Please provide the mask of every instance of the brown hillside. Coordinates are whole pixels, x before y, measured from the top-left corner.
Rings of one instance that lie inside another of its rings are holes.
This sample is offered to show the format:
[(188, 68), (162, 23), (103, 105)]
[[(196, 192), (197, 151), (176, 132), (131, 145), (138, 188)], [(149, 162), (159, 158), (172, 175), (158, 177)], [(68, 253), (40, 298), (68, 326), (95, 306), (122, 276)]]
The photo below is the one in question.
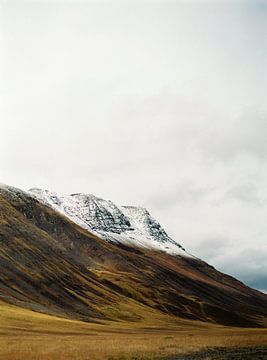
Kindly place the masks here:
[(196, 259), (169, 255), (165, 253), (111, 244), (86, 231), (55, 211), (23, 192), (7, 190), (3, 188), (0, 193), (0, 297), (3, 301), (49, 314), (87, 321), (97, 321), (101, 319), (137, 321), (142, 319), (144, 312), (137, 309), (151, 309), (180, 317), (237, 326), (262, 326), (267, 316), (267, 296), (246, 286), (233, 278), (217, 271), (206, 263)]

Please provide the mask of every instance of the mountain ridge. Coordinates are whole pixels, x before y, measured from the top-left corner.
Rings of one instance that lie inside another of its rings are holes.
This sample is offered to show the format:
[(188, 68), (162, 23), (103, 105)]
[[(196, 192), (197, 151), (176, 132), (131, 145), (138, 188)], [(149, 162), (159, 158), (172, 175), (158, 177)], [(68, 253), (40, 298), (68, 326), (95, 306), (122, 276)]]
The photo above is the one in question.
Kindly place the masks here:
[(99, 321), (103, 319), (117, 321), (129, 321), (138, 322), (150, 311), (165, 313), (171, 316), (225, 325), (249, 327), (261, 327), (267, 325), (267, 295), (261, 293), (248, 287), (232, 277), (224, 274), (199, 259), (178, 254), (172, 255), (164, 251), (121, 242), (107, 241), (96, 234), (78, 225), (63, 214), (57, 211), (29, 193), (15, 188), (0, 186), (0, 300), (23, 307), (53, 315), (85, 321)]
[(167, 253), (186, 256), (192, 256), (178, 243), (169, 237), (165, 230), (161, 226), (157, 220), (152, 217), (147, 209), (139, 206), (117, 206), (110, 200), (106, 200), (91, 194), (78, 193), (67, 195), (58, 195), (57, 193), (37, 188), (31, 188), (28, 193), (34, 194), (38, 199), (56, 210), (61, 212), (79, 225), (86, 229), (96, 233), (106, 240), (131, 245), (137, 244), (138, 246), (166, 251)]

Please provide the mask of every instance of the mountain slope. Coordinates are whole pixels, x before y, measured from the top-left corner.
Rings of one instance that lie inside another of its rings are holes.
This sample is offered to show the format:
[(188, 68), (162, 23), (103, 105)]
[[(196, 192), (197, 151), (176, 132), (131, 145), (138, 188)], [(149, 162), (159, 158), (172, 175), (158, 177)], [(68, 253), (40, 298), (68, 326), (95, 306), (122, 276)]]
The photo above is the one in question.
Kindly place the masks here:
[(30, 194), (11, 187), (1, 186), (0, 194), (0, 299), (24, 307), (51, 314), (88, 321), (97, 321), (101, 319), (139, 321), (147, 310), (152, 309), (181, 317), (238, 326), (261, 326), (267, 316), (267, 296), (246, 286), (229, 276), (222, 274), (201, 260), (189, 256), (173, 255), (143, 246), (113, 241), (109, 242), (78, 225), (62, 214)]

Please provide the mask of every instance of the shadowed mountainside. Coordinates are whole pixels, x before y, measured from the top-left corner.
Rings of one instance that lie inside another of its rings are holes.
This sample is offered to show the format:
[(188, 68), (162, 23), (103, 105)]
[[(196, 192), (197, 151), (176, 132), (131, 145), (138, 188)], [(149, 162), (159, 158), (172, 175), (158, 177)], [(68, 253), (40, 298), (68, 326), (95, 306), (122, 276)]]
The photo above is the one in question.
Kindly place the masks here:
[(119, 244), (109, 243), (77, 225), (67, 218), (28, 194), (17, 189), (1, 187), (0, 195), (0, 299), (4, 301), (37, 311), (85, 321), (97, 321), (101, 319), (137, 321), (142, 319), (143, 313), (139, 311), (140, 305), (144, 310), (149, 308), (180, 317), (237, 326), (262, 326), (267, 316), (267, 296), (246, 286), (233, 278), (219, 272), (201, 260), (177, 255), (173, 256), (163, 252)]

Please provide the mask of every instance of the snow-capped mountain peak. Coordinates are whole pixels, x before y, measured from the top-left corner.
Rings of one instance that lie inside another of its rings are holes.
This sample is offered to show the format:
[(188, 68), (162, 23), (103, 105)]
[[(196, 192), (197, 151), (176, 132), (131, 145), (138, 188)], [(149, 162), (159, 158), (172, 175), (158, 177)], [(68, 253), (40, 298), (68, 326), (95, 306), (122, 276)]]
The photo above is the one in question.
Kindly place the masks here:
[(77, 193), (68, 195), (58, 195), (57, 193), (37, 188), (33, 188), (28, 191), (45, 204), (50, 206), (54, 209), (63, 214), (82, 227), (92, 232), (96, 233), (102, 238), (109, 241), (157, 250), (161, 250), (174, 255), (190, 256), (181, 245), (169, 237), (165, 230), (161, 226), (150, 214), (145, 208), (130, 206), (116, 206), (112, 201), (103, 199), (90, 194)]

